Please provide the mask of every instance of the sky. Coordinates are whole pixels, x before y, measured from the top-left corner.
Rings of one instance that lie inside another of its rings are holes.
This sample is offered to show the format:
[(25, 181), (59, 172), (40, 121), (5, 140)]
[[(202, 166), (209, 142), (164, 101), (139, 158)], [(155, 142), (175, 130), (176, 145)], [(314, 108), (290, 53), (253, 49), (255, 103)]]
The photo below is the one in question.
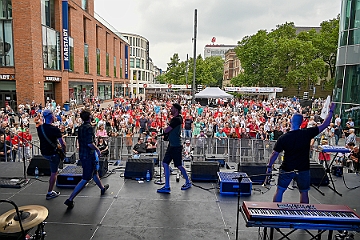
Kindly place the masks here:
[(211, 38), (216, 37), (216, 44), (236, 45), (243, 37), (251, 35), (262, 29), (270, 31), (278, 25), (288, 22), (294, 22), (295, 26), (308, 27), (317, 27), (323, 21), (335, 18), (340, 12), (341, 0), (215, 0), (95, 0), (95, 12), (120, 32), (137, 34), (146, 38), (150, 44), (150, 56), (155, 66), (165, 70), (174, 53), (178, 53), (181, 61), (185, 61), (187, 54), (193, 58), (194, 45), (192, 40), (194, 36), (194, 19), (195, 9), (197, 9), (197, 34), (196, 55), (204, 55), (204, 48), (206, 44), (211, 44)]

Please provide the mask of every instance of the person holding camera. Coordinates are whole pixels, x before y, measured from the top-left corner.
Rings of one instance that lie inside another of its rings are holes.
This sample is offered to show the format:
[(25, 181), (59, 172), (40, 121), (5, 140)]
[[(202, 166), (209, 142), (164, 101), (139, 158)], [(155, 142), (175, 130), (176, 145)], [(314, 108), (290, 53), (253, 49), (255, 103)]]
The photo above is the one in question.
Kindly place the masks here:
[(144, 139), (142, 136), (138, 138), (138, 141), (133, 148), (133, 158), (140, 158), (140, 154), (142, 153), (146, 153), (146, 146), (147, 148), (145, 141), (144, 143)]
[[(356, 143), (350, 142), (347, 146), (350, 150), (347, 163), (352, 163), (353, 170), (356, 172), (360, 171), (359, 170), (360, 165), (359, 162), (360, 155), (359, 151), (359, 147), (354, 144)], [(351, 164), (350, 165), (351, 167)]]

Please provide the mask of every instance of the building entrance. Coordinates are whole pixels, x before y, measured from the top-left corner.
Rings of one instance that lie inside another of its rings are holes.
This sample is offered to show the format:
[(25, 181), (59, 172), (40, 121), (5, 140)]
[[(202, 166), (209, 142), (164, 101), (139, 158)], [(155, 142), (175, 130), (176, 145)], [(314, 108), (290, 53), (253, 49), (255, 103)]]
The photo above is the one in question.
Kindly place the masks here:
[(15, 111), (17, 111), (17, 106), (16, 89), (16, 85), (15, 81), (0, 81), (0, 108), (4, 108), (7, 105), (11, 106), (11, 108)]
[(17, 110), (16, 93), (15, 91), (0, 91), (0, 108), (4, 108), (6, 105), (10, 105), (11, 108), (16, 111)]
[(55, 99), (55, 88), (54, 83), (50, 83), (46, 82), (45, 84), (44, 82), (44, 93), (45, 103), (49, 101), (50, 103), (50, 101)]

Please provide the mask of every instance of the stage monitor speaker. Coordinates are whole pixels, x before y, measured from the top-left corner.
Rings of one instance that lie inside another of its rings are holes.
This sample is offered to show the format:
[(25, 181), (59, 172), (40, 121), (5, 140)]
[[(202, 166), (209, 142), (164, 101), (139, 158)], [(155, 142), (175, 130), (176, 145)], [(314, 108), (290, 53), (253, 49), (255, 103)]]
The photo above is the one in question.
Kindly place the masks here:
[(150, 176), (151, 180), (153, 178), (154, 170), (154, 162), (153, 158), (145, 159), (132, 159), (132, 158), (127, 160), (124, 175), (125, 179), (133, 179), (140, 178), (144, 179), (146, 178), (146, 174), (149, 169), (150, 172)]
[(75, 152), (68, 152), (67, 151), (66, 156), (63, 162), (66, 164), (72, 164), (76, 163), (76, 156)]
[(310, 184), (312, 185), (319, 186), (327, 186), (329, 183), (329, 179), (324, 167), (322, 166), (324, 165), (319, 164), (315, 163), (317, 164), (310, 164), (310, 176), (311, 176), (310, 180)]
[(219, 172), (219, 162), (215, 161), (200, 161), (198, 162), (193, 162), (191, 165), (191, 177), (192, 181), (214, 182), (216, 182), (218, 178), (217, 176), (217, 172)]
[[(266, 178), (265, 174), (267, 169), (266, 170), (267, 166), (265, 163), (249, 163), (245, 164), (239, 165), (239, 172), (243, 172), (247, 174), (247, 176), (249, 176), (253, 184), (263, 184)], [(260, 176), (253, 176), (255, 175), (262, 175)]]
[(82, 180), (82, 167), (80, 166), (73, 165), (69, 165), (60, 171), (57, 177), (56, 186), (62, 188), (75, 188), (78, 183)]
[(51, 174), (49, 160), (48, 160), (41, 155), (35, 155), (31, 160), (27, 169), (27, 175), (34, 176), (35, 174), (35, 168), (38, 167), (39, 172), (39, 176), (50, 176)]

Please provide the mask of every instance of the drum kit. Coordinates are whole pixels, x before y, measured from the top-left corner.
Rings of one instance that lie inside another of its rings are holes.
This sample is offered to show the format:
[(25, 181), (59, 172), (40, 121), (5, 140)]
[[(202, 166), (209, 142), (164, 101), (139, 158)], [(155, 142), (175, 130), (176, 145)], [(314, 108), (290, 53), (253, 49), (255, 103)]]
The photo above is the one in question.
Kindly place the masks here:
[[(0, 202), (8, 202), (14, 205), (16, 208), (5, 213), (0, 216), (0, 239), (9, 240), (21, 239), (22, 240), (41, 240), (45, 239), (46, 234), (45, 229), (45, 224), (44, 220), (48, 217), (48, 210), (46, 207), (37, 205), (30, 205), (18, 207), (12, 201), (4, 200), (0, 200)], [(34, 235), (30, 235), (30, 230), (34, 228), (35, 226), (36, 228)]]

